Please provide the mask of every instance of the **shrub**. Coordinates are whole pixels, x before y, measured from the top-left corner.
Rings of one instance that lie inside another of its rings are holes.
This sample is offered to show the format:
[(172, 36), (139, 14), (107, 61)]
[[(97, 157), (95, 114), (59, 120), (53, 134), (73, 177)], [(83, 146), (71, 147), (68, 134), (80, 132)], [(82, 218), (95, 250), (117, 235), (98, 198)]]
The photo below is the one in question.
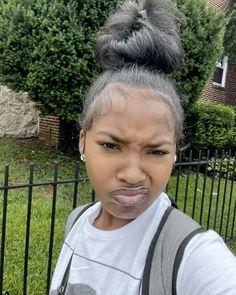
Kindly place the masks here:
[(229, 140), (229, 144), (230, 148), (235, 149), (236, 147), (236, 107), (234, 106), (231, 107), (234, 113), (234, 122), (233, 135), (230, 141)]
[[(81, 110), (83, 98), (87, 88), (98, 71), (92, 55), (92, 48), (97, 31), (103, 24), (109, 13), (116, 5), (119, 0), (85, 0), (81, 1), (71, 0), (54, 0), (50, 1), (44, 0), (9, 0), (1, 2), (0, 11), (0, 82), (9, 86), (14, 90), (21, 91), (27, 91), (31, 99), (38, 103), (38, 107), (44, 115), (50, 114), (59, 116), (68, 121), (76, 118)], [(189, 105), (198, 98), (204, 85), (221, 50), (225, 22), (223, 13), (216, 14), (212, 9), (205, 7), (205, 0), (176, 0), (180, 9), (185, 16), (185, 20), (180, 26), (181, 36), (185, 53), (182, 67), (172, 77), (176, 82), (186, 109), (190, 109)]]
[(25, 1), (10, 0), (0, 4), (0, 77), (1, 83), (5, 84), (17, 91), (27, 91), (27, 76), (29, 71), (29, 67), (32, 62), (32, 51), (34, 50), (35, 42), (32, 33), (35, 29), (37, 25), (36, 17), (30, 5)]
[[(39, 41), (37, 46), (35, 46), (32, 53), (34, 61), (30, 66), (27, 81), (28, 93), (31, 99), (37, 102), (43, 114), (56, 114), (63, 118), (73, 119), (75, 115), (79, 113), (81, 109), (81, 99), (83, 90), (90, 75), (94, 74), (87, 69), (87, 63), (84, 55), (82, 46), (84, 38), (84, 33), (83, 28), (79, 26), (75, 9), (74, 4), (70, 2), (67, 6), (61, 1), (52, 1), (47, 8), (46, 17), (40, 15), (37, 31)], [(81, 80), (81, 72), (83, 77)]]
[(195, 134), (194, 138), (192, 142), (194, 148), (208, 148), (212, 149), (229, 148), (231, 143), (235, 137), (235, 113), (232, 107), (221, 104), (218, 104), (207, 102), (200, 101), (195, 104), (194, 111), (196, 117), (195, 130)]
[(34, 49), (33, 56), (35, 61), (30, 68), (27, 82), (29, 95), (34, 101), (39, 102), (41, 111), (45, 114), (58, 114), (62, 119), (71, 120), (77, 118), (82, 109), (83, 98), (87, 88), (91, 81), (98, 71), (92, 55), (92, 49), (96, 33), (105, 20), (112, 5), (103, 3), (106, 1), (93, 1), (78, 1), (78, 4), (69, 0), (67, 6), (61, 1), (54, 1), (49, 5), (46, 17), (42, 15), (43, 20), (39, 25), (38, 29), (39, 39), (42, 41)]
[(225, 54), (229, 56), (229, 60), (233, 62), (234, 63), (236, 63), (236, 41), (235, 37), (236, 23), (236, 3), (233, 2), (235, 1), (230, 1), (228, 12), (230, 18), (226, 28), (226, 32), (224, 38), (224, 44)]
[(93, 60), (92, 51), (93, 41), (98, 29), (103, 23), (109, 12), (116, 4), (117, 1), (90, 0), (80, 1), (73, 1), (59, 0), (55, 1), (39, 0), (32, 1), (28, 0), (9, 0), (0, 7), (0, 33), (1, 37), (0, 44), (0, 81), (14, 90), (28, 92), (30, 98), (37, 103), (38, 107), (44, 115), (51, 114), (57, 115), (69, 121), (76, 118), (81, 110), (83, 98), (87, 87), (98, 70)]
[(227, 179), (236, 180), (236, 167), (235, 163), (236, 159), (235, 157), (231, 157), (227, 155), (222, 159), (219, 159), (211, 158), (207, 169), (208, 171), (208, 175), (212, 176), (217, 175), (218, 177), (222, 177), (221, 176)]
[(186, 113), (190, 111), (194, 103), (201, 95), (206, 81), (207, 81), (215, 66), (215, 62), (223, 51), (222, 45), (226, 22), (226, 18), (224, 12), (216, 13), (214, 9), (211, 7), (206, 6), (206, 1), (202, 0), (176, 0), (177, 3), (181, 11), (185, 17), (185, 21), (181, 23), (180, 29), (182, 42), (185, 54), (182, 64), (178, 71), (173, 75), (184, 106)]

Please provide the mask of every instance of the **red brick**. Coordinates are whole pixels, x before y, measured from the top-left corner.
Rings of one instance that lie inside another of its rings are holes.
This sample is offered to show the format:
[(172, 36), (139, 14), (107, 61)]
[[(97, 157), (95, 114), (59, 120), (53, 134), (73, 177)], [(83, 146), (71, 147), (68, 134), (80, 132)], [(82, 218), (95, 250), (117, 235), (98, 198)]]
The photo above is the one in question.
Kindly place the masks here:
[[(236, 65), (234, 65), (229, 63), (227, 72), (225, 88), (221, 88), (217, 87), (212, 84), (212, 75), (209, 79), (206, 84), (202, 95), (202, 99), (205, 100), (223, 103), (226, 103), (230, 105), (236, 105)], [(211, 5), (218, 11), (226, 10), (229, 3), (229, 0), (207, 0), (207, 5)]]

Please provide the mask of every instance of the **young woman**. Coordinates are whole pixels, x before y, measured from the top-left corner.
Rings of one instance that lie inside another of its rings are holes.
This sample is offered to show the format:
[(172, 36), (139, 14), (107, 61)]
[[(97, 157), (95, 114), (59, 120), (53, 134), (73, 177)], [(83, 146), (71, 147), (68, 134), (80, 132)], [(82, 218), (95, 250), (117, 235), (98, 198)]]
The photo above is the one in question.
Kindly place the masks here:
[[(52, 280), (50, 295), (62, 294), (133, 295), (143, 294), (214, 295), (236, 295), (236, 259), (227, 248), (220, 237), (213, 231), (199, 232), (192, 237), (184, 250), (176, 278), (176, 287), (169, 292), (157, 282), (169, 275), (162, 270), (171, 262), (164, 256), (165, 249), (159, 249), (159, 258), (163, 267), (155, 273), (156, 279), (147, 287), (143, 280), (147, 273), (147, 262), (150, 245), (171, 203), (164, 191), (176, 159), (176, 147), (182, 135), (183, 121), (183, 113), (180, 101), (173, 86), (164, 75), (178, 67), (182, 53), (180, 42), (175, 23), (178, 12), (172, 2), (161, 0), (127, 2), (114, 14), (109, 18), (95, 45), (95, 54), (104, 71), (92, 85), (85, 101), (81, 122), (82, 128), (79, 145), (82, 160), (85, 161), (88, 177), (100, 201), (88, 208), (74, 224), (64, 243)], [(166, 242), (166, 245), (175, 243), (175, 239)], [(155, 259), (150, 264), (156, 264)], [(175, 238), (178, 240), (178, 231)]]

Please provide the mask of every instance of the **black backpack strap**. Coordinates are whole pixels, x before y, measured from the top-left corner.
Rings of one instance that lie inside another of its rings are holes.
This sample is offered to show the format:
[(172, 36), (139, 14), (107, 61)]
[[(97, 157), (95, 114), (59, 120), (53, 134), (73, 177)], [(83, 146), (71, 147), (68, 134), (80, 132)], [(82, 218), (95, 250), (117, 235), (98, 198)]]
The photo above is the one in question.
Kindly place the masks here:
[(174, 209), (178, 209), (178, 207), (174, 199), (170, 197), (169, 198), (171, 202), (171, 207), (176, 208)]
[(142, 289), (142, 295), (176, 295), (176, 283), (178, 271), (185, 249), (189, 241), (197, 234), (204, 231), (199, 224), (180, 211), (169, 206), (164, 214), (157, 230), (150, 245), (144, 270)]
[(64, 229), (64, 241), (66, 238), (73, 226), (79, 218), (89, 207), (93, 206), (96, 202), (96, 201), (90, 203), (76, 208), (71, 211), (66, 221)]

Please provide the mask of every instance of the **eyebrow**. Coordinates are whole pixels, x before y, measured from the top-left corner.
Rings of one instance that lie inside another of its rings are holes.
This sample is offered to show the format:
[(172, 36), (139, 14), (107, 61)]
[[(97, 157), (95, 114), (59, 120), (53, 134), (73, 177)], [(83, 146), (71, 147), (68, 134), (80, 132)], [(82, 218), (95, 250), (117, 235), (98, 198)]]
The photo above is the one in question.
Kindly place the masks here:
[(145, 147), (150, 148), (152, 149), (153, 148), (158, 148), (164, 145), (173, 145), (173, 142), (165, 140), (162, 140), (156, 143), (150, 144), (149, 144)]
[(116, 135), (110, 132), (104, 131), (100, 131), (96, 133), (99, 135), (104, 135), (110, 138), (114, 141), (119, 143), (128, 144), (128, 140), (123, 139)]
[[(128, 140), (120, 138), (120, 137), (116, 135), (111, 132), (105, 131), (100, 131), (96, 133), (99, 135), (104, 135), (112, 139), (113, 141), (124, 144), (128, 144), (129, 142)], [(152, 143), (147, 145), (146, 147), (149, 148), (156, 148), (160, 147), (164, 145), (172, 145), (173, 143), (173, 142), (166, 140), (161, 140), (156, 143)]]

